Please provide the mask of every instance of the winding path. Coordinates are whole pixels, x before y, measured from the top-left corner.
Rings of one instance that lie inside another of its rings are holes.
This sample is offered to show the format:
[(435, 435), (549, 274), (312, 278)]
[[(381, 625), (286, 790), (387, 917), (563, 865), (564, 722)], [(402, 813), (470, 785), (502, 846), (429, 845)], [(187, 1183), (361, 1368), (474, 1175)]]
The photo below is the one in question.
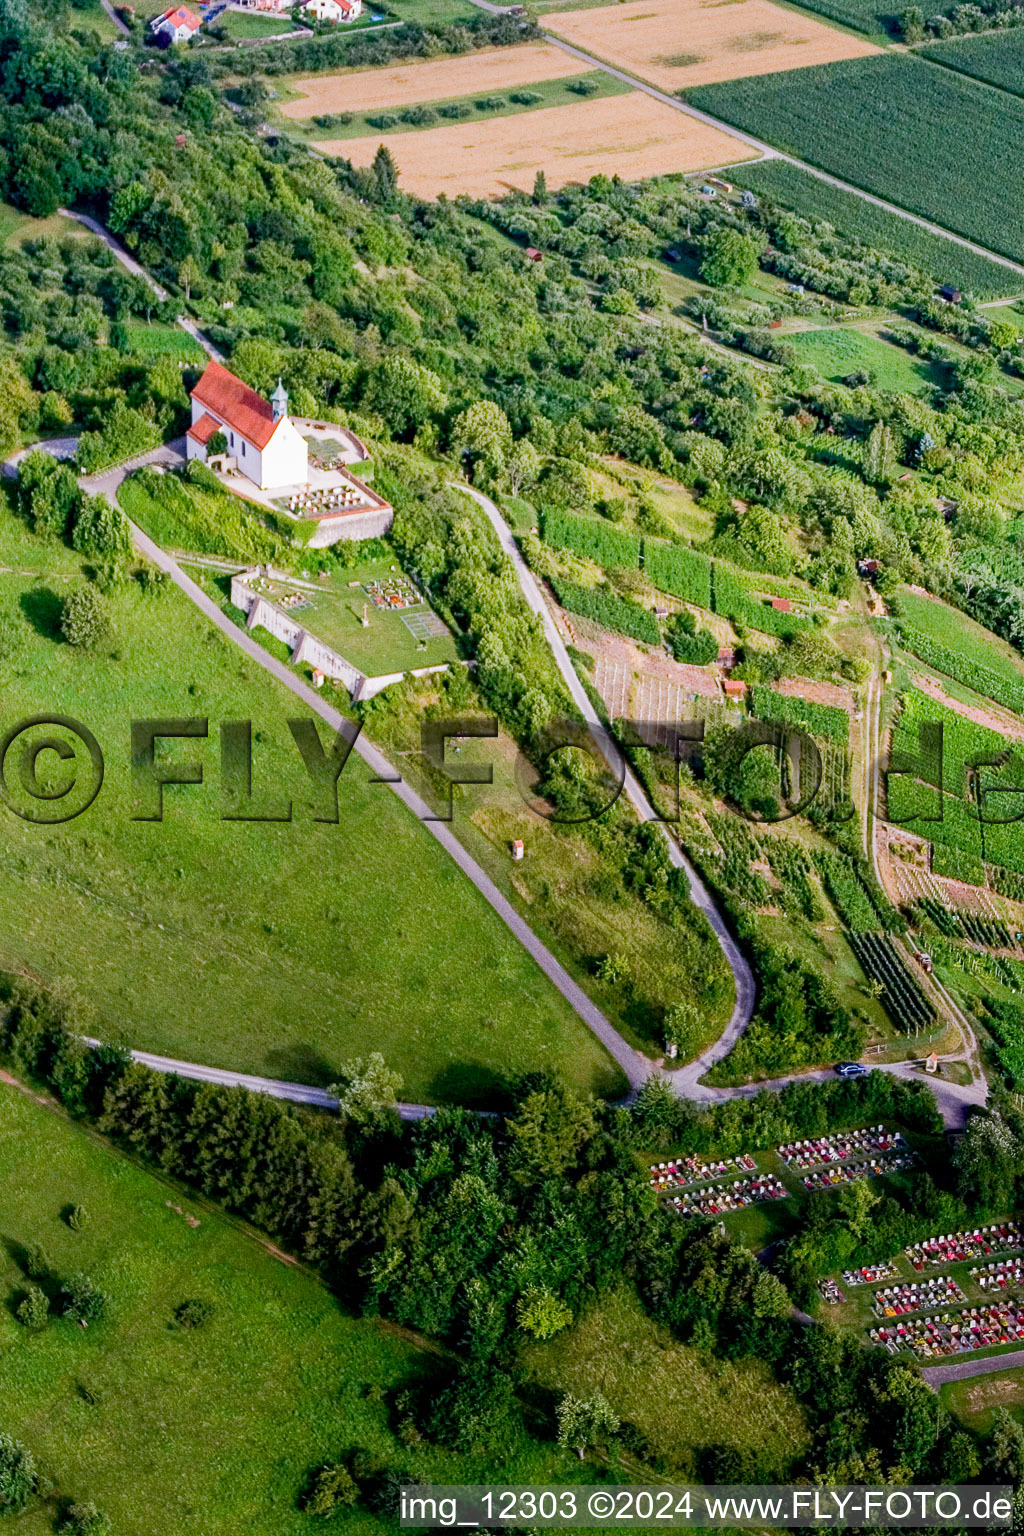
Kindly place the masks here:
[(494, 502), (480, 491), (458, 482), (453, 483), (481, 507), (491, 524), (501, 546), (513, 564), (525, 601), (540, 620), (566, 687), (584, 719), (598, 751), (616, 776), (624, 775), (623, 789), (641, 822), (655, 822), (663, 834), (671, 863), (686, 872), (692, 902), (707, 918), (734, 978), (735, 1002), (732, 1017), (718, 1040), (693, 1062), (666, 1077), (682, 1098), (714, 1097), (717, 1090), (701, 1088), (698, 1079), (729, 1052), (750, 1023), (757, 991), (750, 966), (727, 926), (704, 882), (656, 813), (642, 787), (598, 715), (579, 678), (538, 583), (522, 555), (510, 529)]

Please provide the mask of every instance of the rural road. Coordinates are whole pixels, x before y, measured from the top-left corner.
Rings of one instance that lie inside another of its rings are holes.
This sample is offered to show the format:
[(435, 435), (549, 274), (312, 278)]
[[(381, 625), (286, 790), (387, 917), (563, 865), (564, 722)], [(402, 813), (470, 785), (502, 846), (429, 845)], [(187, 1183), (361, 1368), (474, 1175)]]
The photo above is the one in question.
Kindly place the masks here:
[[(553, 956), (445, 824), (432, 819), (433, 812), (408, 784), (396, 779), (395, 770), (381, 752), (360, 734), (353, 747), (377, 780), (385, 784), (445, 850), (612, 1057), (625, 1076), (631, 1092), (636, 1091), (653, 1071), (652, 1063), (626, 1043), (585, 992)], [(334, 732), (350, 736), (353, 726), (312, 688), (224, 614), (220, 607), (141, 528), (131, 525), (136, 546), (151, 563), (160, 569), (226, 638), (312, 709)], [(82, 487), (93, 494), (104, 494), (113, 501), (120, 484), (131, 470), (143, 464), (182, 462), (183, 450), (181, 439), (129, 463), (81, 480)]]
[(973, 1361), (968, 1357), (949, 1364), (921, 1368), (921, 1376), (929, 1386), (936, 1388), (948, 1382), (992, 1374), (1024, 1366), (1024, 1350), (1017, 1350)]
[(756, 996), (756, 988), (751, 968), (725, 923), (706, 885), (657, 815), (641, 785), (624, 759), (622, 751), (604, 726), (578, 676), (537, 581), (521, 553), (511, 530), (493, 501), (478, 490), (458, 482), (452, 482), (479, 505), (490, 522), (502, 548), (513, 564), (525, 601), (539, 619), (567, 689), (585, 721), (596, 747), (615, 776), (624, 774), (623, 789), (641, 822), (655, 822), (661, 830), (672, 865), (685, 871), (693, 903), (707, 918), (731, 971), (735, 988), (735, 1007), (725, 1030), (710, 1048), (688, 1066), (667, 1076), (678, 1094), (685, 1097), (697, 1097), (706, 1090), (697, 1089), (698, 1079), (728, 1052), (749, 1025)]

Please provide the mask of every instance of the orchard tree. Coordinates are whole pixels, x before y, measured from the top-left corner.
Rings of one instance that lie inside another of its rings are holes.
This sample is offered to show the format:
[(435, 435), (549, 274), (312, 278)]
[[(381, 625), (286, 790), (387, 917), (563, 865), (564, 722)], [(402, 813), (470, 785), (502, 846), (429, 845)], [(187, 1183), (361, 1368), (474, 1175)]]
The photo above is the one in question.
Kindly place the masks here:
[(31, 1454), (4, 1432), (0, 1432), (0, 1515), (17, 1515), (26, 1508), (36, 1489), (37, 1475)]
[(745, 234), (729, 225), (714, 229), (704, 240), (700, 276), (713, 287), (738, 287), (750, 281), (757, 273), (759, 260), (765, 249), (765, 240), (761, 237)]
[(60, 629), (62, 637), (69, 645), (82, 650), (97, 648), (110, 636), (111, 624), (108, 606), (93, 586), (83, 586), (74, 589), (62, 602)]
[(574, 1450), (582, 1461), (586, 1452), (606, 1437), (613, 1435), (619, 1430), (619, 1417), (601, 1393), (584, 1400), (566, 1392), (559, 1402), (556, 1411), (558, 1429), (557, 1442), (563, 1449)]

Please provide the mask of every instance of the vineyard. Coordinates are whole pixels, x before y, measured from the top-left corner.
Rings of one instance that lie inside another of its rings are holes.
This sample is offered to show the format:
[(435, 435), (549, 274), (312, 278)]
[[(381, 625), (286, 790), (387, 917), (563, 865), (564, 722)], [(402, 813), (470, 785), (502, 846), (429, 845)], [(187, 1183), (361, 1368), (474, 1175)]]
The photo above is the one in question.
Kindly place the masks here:
[(981, 859), (963, 849), (950, 847), (940, 843), (932, 846), (931, 870), (934, 875), (978, 886), (986, 886), (985, 867)]
[(838, 743), (849, 743), (849, 716), (845, 710), (792, 696), (782, 695), (762, 686), (755, 685), (750, 689), (754, 712), (761, 718), (777, 722)]
[(640, 540), (638, 535), (617, 528), (604, 521), (559, 510), (545, 511), (541, 522), (544, 540), (553, 548), (566, 550), (592, 561), (606, 569), (637, 569), (640, 562)]
[[(865, 201), (862, 197), (835, 187), (797, 166), (778, 158), (748, 164), (730, 173), (732, 179), (760, 195), (764, 195), (812, 222), (827, 221), (837, 231), (876, 250), (884, 251), (943, 282), (950, 282), (980, 299), (1000, 297), (1015, 291), (1009, 270), (886, 209)], [(958, 50), (964, 47), (963, 41), (950, 45)]]
[(828, 849), (815, 851), (814, 860), (829, 896), (845, 927), (853, 934), (877, 931), (880, 926), (879, 916), (857, 872), (856, 867), (848, 856)]
[(881, 933), (855, 933), (850, 934), (849, 941), (866, 975), (881, 987), (880, 1001), (896, 1027), (906, 1034), (931, 1024), (935, 1018), (935, 1012), (891, 940)]
[(910, 911), (917, 926), (927, 919), (946, 938), (965, 938), (974, 943), (989, 947), (1012, 947), (1014, 940), (1006, 924), (996, 920), (985, 918), (974, 912), (951, 908), (929, 897), (923, 897)]
[(715, 562), (713, 574), (713, 603), (714, 611), (745, 627), (755, 629), (763, 633), (781, 636), (790, 635), (811, 626), (810, 619), (788, 612), (777, 610), (750, 596), (747, 582), (741, 577), (725, 569), (721, 562)]
[[(1024, 153), (1024, 101), (906, 53), (889, 53), (700, 87), (686, 94), (692, 104), (868, 191), (1017, 260), (1024, 254), (1024, 187), (1019, 178), (1006, 178), (1005, 166), (1019, 163)], [(900, 124), (899, 153), (893, 153), (892, 123)]]
[(566, 580), (556, 579), (553, 584), (559, 603), (568, 611), (592, 620), (603, 627), (651, 645), (657, 645), (661, 639), (657, 621), (652, 613), (636, 604), (621, 598), (606, 588), (588, 588)]
[(644, 571), (654, 586), (675, 596), (685, 602), (704, 609), (711, 608), (711, 560), (699, 551), (680, 545), (651, 540), (644, 540)]
[(943, 604), (910, 592), (901, 592), (898, 599), (898, 616), (895, 623), (901, 644), (927, 665), (1017, 712), (1024, 713), (1024, 668), (1002, 648), (997, 638), (965, 615)]

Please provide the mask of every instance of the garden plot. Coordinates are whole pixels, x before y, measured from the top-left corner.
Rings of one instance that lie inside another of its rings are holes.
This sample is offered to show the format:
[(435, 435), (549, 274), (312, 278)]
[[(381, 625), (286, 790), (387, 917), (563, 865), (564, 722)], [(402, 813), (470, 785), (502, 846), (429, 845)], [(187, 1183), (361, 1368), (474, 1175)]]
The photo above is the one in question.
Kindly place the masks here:
[(672, 172), (696, 171), (752, 158), (749, 148), (729, 133), (689, 117), (637, 90), (627, 94), (531, 111), (520, 115), (513, 130), (502, 116), (423, 130), (317, 142), (315, 147), (324, 153), (341, 155), (359, 167), (370, 165), (382, 141), (395, 157), (403, 190), (426, 198), (447, 195), (496, 196), (513, 189), (531, 190), (537, 172), (543, 170), (550, 188), (585, 182), (599, 173), (634, 181)]
[(726, 6), (719, 0), (633, 0), (629, 4), (549, 14), (543, 23), (547, 29), (648, 81), (670, 91), (700, 85), (860, 57), (880, 51), (870, 43), (766, 0), (733, 0)]
[(280, 103), (282, 116), (292, 119), (304, 119), (325, 114), (385, 109), (490, 93), (580, 74), (580, 61), (551, 44), (526, 44), (437, 59), (417, 61), (391, 68), (354, 70), (290, 80), (289, 85), (301, 98)]

